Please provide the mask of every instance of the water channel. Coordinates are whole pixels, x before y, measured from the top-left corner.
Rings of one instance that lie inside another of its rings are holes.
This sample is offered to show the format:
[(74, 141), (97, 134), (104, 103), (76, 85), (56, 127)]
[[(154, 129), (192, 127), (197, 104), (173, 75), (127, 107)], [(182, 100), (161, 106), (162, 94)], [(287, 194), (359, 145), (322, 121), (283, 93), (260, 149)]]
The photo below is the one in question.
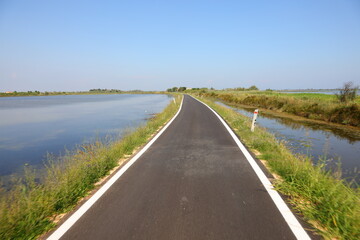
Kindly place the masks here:
[(143, 124), (154, 114), (161, 112), (170, 101), (172, 97), (166, 95), (136, 94), (119, 94), (115, 95), (77, 95), (55, 96), (17, 97), (6, 97), (0, 98), (0, 176), (6, 176), (21, 171), (25, 163), (40, 169), (47, 153), (60, 154), (66, 149), (71, 150), (77, 145), (97, 139), (102, 139), (108, 136), (119, 138), (124, 132)]
[[(304, 154), (311, 157), (315, 163), (320, 159), (325, 159), (328, 166), (335, 167), (338, 162), (341, 162), (342, 177), (348, 181), (355, 180), (356, 183), (360, 184), (360, 130), (353, 128), (324, 124), (310, 121), (296, 120), (290, 118), (277, 116), (267, 113), (260, 112), (257, 121), (257, 125), (264, 127), (278, 139), (285, 142), (288, 147), (295, 153)], [(217, 101), (218, 104), (231, 108), (248, 117), (252, 118), (255, 107), (234, 108)]]

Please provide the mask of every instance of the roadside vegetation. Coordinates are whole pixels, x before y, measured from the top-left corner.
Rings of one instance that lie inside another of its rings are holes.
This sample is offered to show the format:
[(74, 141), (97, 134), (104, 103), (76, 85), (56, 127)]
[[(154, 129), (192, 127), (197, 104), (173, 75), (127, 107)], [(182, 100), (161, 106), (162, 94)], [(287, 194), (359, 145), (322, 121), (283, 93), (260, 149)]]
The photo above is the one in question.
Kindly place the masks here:
[(73, 209), (80, 200), (88, 195), (97, 185), (100, 180), (109, 174), (111, 170), (120, 165), (137, 149), (142, 146), (167, 122), (173, 117), (178, 110), (182, 96), (180, 95), (175, 95), (176, 103), (172, 101), (163, 112), (156, 115), (143, 126), (124, 136), (121, 140), (109, 142), (105, 142), (97, 141), (91, 144), (83, 145), (59, 158), (54, 158), (50, 156), (46, 165), (46, 172), (40, 181), (36, 180), (37, 173), (30, 167), (25, 167), (25, 176), (14, 179), (11, 190), (7, 192), (4, 188), (0, 193), (0, 239), (33, 239), (55, 226), (58, 218), (60, 214), (65, 213)]
[[(318, 120), (345, 125), (360, 127), (360, 96), (357, 96), (353, 87), (344, 92), (340, 91), (339, 95), (332, 95), (313, 93), (282, 93), (271, 91), (260, 91), (245, 89), (235, 90), (237, 89), (219, 91), (199, 90), (191, 90), (186, 92), (200, 94), (205, 97), (211, 97), (216, 98), (224, 102), (232, 105), (237, 104), (257, 107), (286, 113), (310, 119)], [(342, 101), (343, 98), (347, 100)]]
[(203, 95), (197, 94), (198, 98), (206, 103), (221, 115), (236, 133), (247, 147), (257, 154), (257, 158), (261, 160), (273, 174), (276, 178), (272, 180), (276, 189), (287, 196), (294, 209), (298, 211), (316, 230), (320, 234), (326, 239), (360, 239), (360, 195), (359, 188), (351, 188), (347, 183), (340, 179), (340, 170), (331, 172), (325, 169), (325, 160), (319, 160), (318, 165), (313, 165), (312, 161), (308, 157), (301, 155), (294, 155), (288, 150), (283, 142), (279, 142), (274, 136), (261, 127), (257, 127), (254, 133), (250, 131), (251, 120), (235, 111), (215, 103), (213, 98), (208, 98)]

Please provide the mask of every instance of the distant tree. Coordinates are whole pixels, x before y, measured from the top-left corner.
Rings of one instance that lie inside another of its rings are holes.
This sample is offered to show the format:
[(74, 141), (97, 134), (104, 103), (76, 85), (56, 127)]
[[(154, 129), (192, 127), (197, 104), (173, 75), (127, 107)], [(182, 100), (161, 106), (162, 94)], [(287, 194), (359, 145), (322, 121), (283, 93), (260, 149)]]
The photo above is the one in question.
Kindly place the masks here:
[(245, 91), (246, 89), (242, 87), (238, 87), (233, 90), (237, 91)]
[(252, 86), (247, 89), (251, 91), (256, 90), (260, 90), (254, 85), (252, 85)]
[(179, 87), (178, 90), (180, 92), (182, 92), (186, 90), (186, 87)]
[(177, 92), (178, 91), (178, 87), (173, 87), (172, 90), (172, 92)]
[(359, 88), (359, 86), (354, 86), (353, 82), (350, 81), (343, 84), (343, 88), (340, 89), (338, 94), (337, 92), (336, 95), (339, 101), (343, 103), (345, 103), (349, 101), (353, 101), (356, 97), (357, 93), (357, 91)]

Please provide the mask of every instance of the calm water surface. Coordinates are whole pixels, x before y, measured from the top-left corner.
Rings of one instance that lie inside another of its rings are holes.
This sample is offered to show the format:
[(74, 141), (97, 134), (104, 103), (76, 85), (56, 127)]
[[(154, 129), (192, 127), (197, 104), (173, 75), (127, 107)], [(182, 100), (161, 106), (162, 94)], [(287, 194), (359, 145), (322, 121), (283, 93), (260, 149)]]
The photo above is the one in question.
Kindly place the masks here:
[(138, 95), (128, 94), (122, 94), (118, 95), (81, 95), (59, 96), (24, 97), (10, 97), (0, 98), (0, 176), (8, 175), (17, 172), (22, 169), (24, 164), (34, 165), (36, 167), (41, 167), (47, 153), (59, 154), (64, 151), (65, 147), (68, 149), (73, 149), (75, 145), (79, 144), (99, 138), (103, 138), (108, 135), (119, 137), (125, 129), (133, 128), (145, 123), (148, 118), (153, 114), (161, 112), (172, 98), (166, 95), (158, 95), (142, 94)]
[[(358, 184), (360, 181), (360, 176), (359, 172), (360, 168), (360, 131), (350, 128), (339, 127), (339, 128), (325, 124), (321, 124), (310, 122), (300, 122), (292, 119), (274, 116), (260, 112), (257, 119), (257, 125), (264, 127), (270, 132), (274, 134), (277, 139), (284, 140), (287, 145), (293, 152), (307, 155), (312, 157), (313, 161), (316, 163), (319, 158), (325, 158), (329, 167), (334, 167), (339, 160), (341, 163), (342, 173), (342, 177), (350, 181), (354, 178)], [(251, 118), (253, 117), (253, 112), (255, 108), (233, 108), (234, 109), (242, 114)], [(217, 102), (217, 103), (231, 108), (223, 103)]]

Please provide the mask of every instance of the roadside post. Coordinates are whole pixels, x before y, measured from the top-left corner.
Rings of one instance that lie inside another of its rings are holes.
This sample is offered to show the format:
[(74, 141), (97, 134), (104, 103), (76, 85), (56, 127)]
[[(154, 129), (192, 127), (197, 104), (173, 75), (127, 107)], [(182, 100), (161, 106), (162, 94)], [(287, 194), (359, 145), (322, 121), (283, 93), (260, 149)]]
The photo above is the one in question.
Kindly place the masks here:
[(254, 113), (251, 127), (251, 131), (254, 132), (255, 125), (258, 114), (258, 109), (255, 109)]

